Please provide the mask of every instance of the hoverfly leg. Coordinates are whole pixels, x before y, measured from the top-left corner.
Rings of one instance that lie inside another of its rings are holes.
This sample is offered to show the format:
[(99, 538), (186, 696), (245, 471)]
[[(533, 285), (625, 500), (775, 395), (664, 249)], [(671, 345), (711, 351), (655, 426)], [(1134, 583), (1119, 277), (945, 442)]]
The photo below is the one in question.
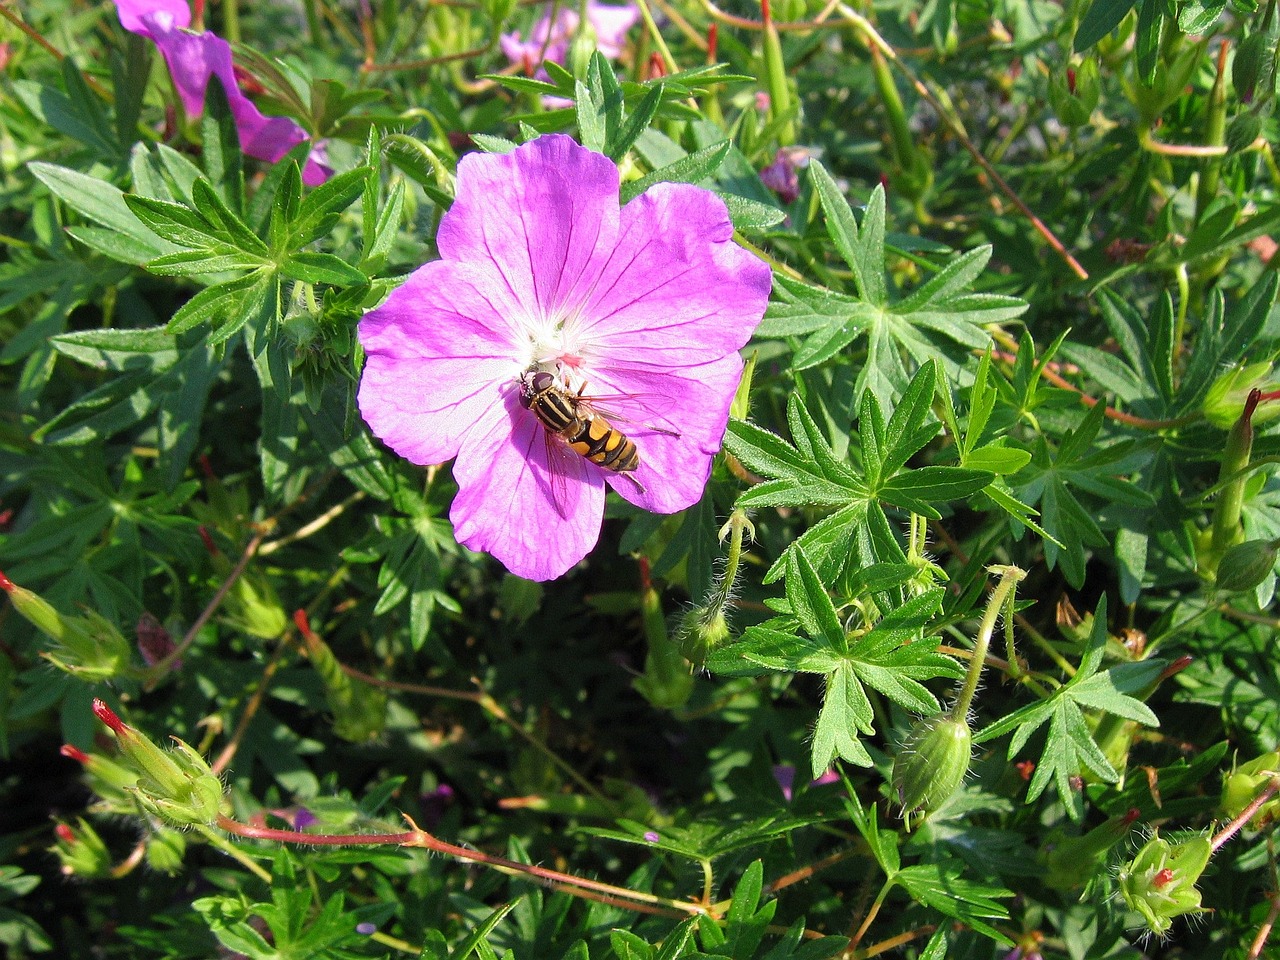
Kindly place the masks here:
[(620, 474), (633, 484), (639, 493), (644, 494), (647, 492), (644, 486), (630, 473), (624, 473), (626, 472)]

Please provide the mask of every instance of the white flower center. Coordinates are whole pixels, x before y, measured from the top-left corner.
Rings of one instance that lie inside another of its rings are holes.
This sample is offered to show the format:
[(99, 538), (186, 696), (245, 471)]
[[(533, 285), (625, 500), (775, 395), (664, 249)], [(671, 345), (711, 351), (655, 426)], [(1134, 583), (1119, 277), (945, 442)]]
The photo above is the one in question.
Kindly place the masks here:
[(520, 324), (527, 339), (520, 347), (521, 371), (537, 369), (555, 375), (571, 389), (576, 389), (587, 381), (586, 372), (595, 354), (591, 344), (583, 332), (579, 307), (566, 305), (545, 316), (523, 318)]

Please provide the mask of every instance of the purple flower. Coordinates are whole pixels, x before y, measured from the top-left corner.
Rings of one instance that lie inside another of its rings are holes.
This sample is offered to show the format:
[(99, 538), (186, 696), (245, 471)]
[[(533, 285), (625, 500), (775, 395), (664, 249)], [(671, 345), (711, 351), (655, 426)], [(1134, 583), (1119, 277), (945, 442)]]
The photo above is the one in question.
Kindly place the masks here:
[(799, 194), (798, 170), (808, 166), (811, 151), (803, 147), (784, 147), (777, 151), (774, 162), (761, 171), (760, 178), (766, 187), (774, 191), (784, 203), (789, 204), (795, 201)]
[[(306, 132), (288, 117), (265, 117), (242, 92), (236, 80), (230, 44), (210, 32), (196, 33), (188, 31), (192, 16), (185, 0), (115, 0), (120, 21), (126, 30), (152, 40), (163, 55), (186, 113), (192, 117), (201, 115), (210, 78), (216, 76), (223, 86), (239, 135), (242, 150), (246, 155), (273, 163), (278, 161), (294, 147), (308, 139)], [(321, 144), (316, 144), (303, 170), (303, 180), (310, 187), (325, 182), (332, 174)]]
[(662, 839), (658, 832), (650, 830), (645, 832), (643, 837), (647, 843), (657, 843)]
[(792, 799), (796, 768), (789, 764), (777, 764), (772, 767), (772, 772), (785, 800), (789, 803)]
[[(453, 473), (459, 487), (450, 512), (458, 540), (472, 549), (491, 552), (515, 574), (539, 581), (559, 576), (584, 557), (599, 538), (606, 483), (632, 504), (662, 514), (682, 510), (699, 501), (721, 441), (742, 365), (739, 353), (763, 315), (771, 282), (769, 267), (733, 243), (728, 211), (717, 196), (693, 185), (661, 183), (620, 209), (618, 170), (612, 162), (563, 136), (544, 136), (505, 155), (468, 155), (459, 163), (456, 200), (441, 222), (436, 242), (443, 259), (426, 264), (361, 321), (358, 334), (368, 357), (358, 395), (361, 412), (375, 434), (414, 464), (435, 464), (456, 457)], [(545, 428), (523, 394), (534, 373), (549, 373), (560, 392), (591, 398), (581, 410), (598, 413), (635, 444), (639, 461), (633, 472), (615, 472), (591, 462)]]
[[(546, 78), (545, 71), (541, 71), (541, 64), (545, 59), (564, 65), (571, 40), (578, 28), (579, 18), (574, 4), (564, 4), (558, 10), (553, 21), (550, 10), (535, 23), (526, 41), (519, 33), (504, 34), (500, 39), (501, 48), (511, 62), (522, 66), (526, 73), (533, 74), (536, 67), (539, 78)], [(587, 0), (587, 21), (595, 35), (597, 49), (609, 59), (617, 59), (623, 51), (627, 31), (639, 21), (639, 10), (632, 4), (617, 6)]]

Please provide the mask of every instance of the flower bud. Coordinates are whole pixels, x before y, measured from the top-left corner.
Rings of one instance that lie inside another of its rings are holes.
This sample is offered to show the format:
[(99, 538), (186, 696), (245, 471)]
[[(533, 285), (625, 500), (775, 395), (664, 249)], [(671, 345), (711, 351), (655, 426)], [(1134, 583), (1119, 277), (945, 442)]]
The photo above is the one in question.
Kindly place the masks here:
[(55, 845), (47, 849), (58, 857), (63, 875), (88, 878), (109, 876), (111, 871), (111, 856), (104, 842), (89, 823), (82, 818), (78, 818), (76, 829), (60, 821), (55, 827)]
[(1058, 890), (1069, 890), (1083, 886), (1097, 873), (1111, 849), (1128, 835), (1130, 828), (1140, 814), (1136, 807), (1124, 815), (1113, 817), (1081, 836), (1057, 838), (1048, 845), (1039, 857), (1045, 869), (1043, 880), (1045, 885)]
[[(1237, 767), (1224, 777), (1220, 803), (1221, 810), (1226, 819), (1233, 820), (1251, 803), (1271, 780), (1280, 775), (1280, 751), (1273, 751)], [(1275, 820), (1280, 813), (1280, 799), (1272, 799), (1261, 806), (1250, 820), (1249, 826), (1254, 829), (1260, 829)]]
[(312, 631), (303, 609), (295, 612), (294, 621), (305, 642), (307, 655), (323, 681), (327, 703), (334, 716), (334, 733), (350, 742), (361, 743), (379, 735), (385, 727), (387, 696), (386, 691), (353, 678), (345, 672), (327, 644)]
[(1273, 571), (1277, 558), (1277, 542), (1263, 539), (1255, 539), (1236, 544), (1228, 548), (1220, 560), (1216, 574), (1216, 586), (1222, 590), (1234, 593), (1251, 591), (1265, 580)]
[(63, 614), (34, 592), (18, 586), (0, 572), (0, 588), (7, 593), (14, 608), (20, 615), (55, 643), (54, 649), (40, 652), (42, 656), (60, 669), (90, 682), (114, 679), (129, 667), (130, 645), (118, 629), (97, 613), (89, 611), (82, 618)]
[(927, 814), (935, 810), (951, 797), (962, 782), (968, 770), (971, 759), (972, 734), (968, 723), (944, 713), (918, 721), (905, 739), (894, 762), (892, 782), (905, 815), (918, 811)]
[(137, 784), (138, 776), (113, 760), (98, 754), (87, 754), (72, 745), (64, 745), (60, 751), (62, 755), (81, 763), (89, 777), (91, 789), (110, 806), (118, 811), (133, 810), (133, 803), (130, 792)]
[(1120, 868), (1118, 882), (1121, 896), (1128, 907), (1140, 915), (1152, 933), (1162, 936), (1171, 928), (1173, 919), (1184, 914), (1201, 912), (1201, 895), (1196, 885), (1213, 851), (1207, 836), (1199, 835), (1180, 842), (1172, 843), (1157, 836), (1152, 838), (1133, 859)]
[(696, 667), (704, 663), (709, 652), (721, 645), (732, 636), (721, 605), (713, 605), (696, 607), (687, 611), (675, 631), (675, 641), (681, 655)]
[(1232, 64), (1232, 83), (1241, 102), (1248, 103), (1252, 101), (1259, 80), (1273, 55), (1273, 51), (1269, 49), (1270, 40), (1266, 32), (1256, 32), (1242, 40), (1236, 49)]
[(267, 640), (275, 639), (282, 634), (288, 623), (288, 619), (277, 593), (268, 578), (251, 569), (246, 569), (242, 575), (234, 582), (225, 600), (228, 621), (235, 627), (252, 636)]
[(185, 835), (175, 830), (160, 827), (146, 841), (145, 854), (148, 865), (160, 872), (170, 875), (176, 874), (181, 868), (186, 848)]
[(177, 748), (166, 752), (120, 719), (103, 701), (94, 699), (93, 712), (115, 734), (123, 759), (139, 776), (132, 793), (147, 812), (166, 821), (180, 826), (215, 823), (223, 800), (223, 785), (200, 755), (183, 741), (173, 737)]
[(1230, 153), (1242, 152), (1250, 147), (1262, 133), (1263, 121), (1261, 116), (1251, 111), (1246, 111), (1237, 114), (1231, 121), (1227, 128), (1225, 136), (1225, 143)]

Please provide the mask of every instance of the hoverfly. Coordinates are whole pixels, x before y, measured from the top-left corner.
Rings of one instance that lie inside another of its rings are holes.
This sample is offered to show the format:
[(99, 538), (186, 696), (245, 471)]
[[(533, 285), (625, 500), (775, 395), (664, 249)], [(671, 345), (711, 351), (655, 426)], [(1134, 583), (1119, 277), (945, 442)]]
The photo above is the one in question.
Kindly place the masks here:
[(572, 451), (601, 467), (624, 477), (643, 494), (644, 488), (632, 474), (641, 464), (636, 444), (592, 407), (588, 399), (583, 396), (584, 387), (575, 393), (559, 382), (553, 374), (531, 367), (520, 375), (520, 401), (523, 407), (533, 412), (548, 435), (561, 438)]

